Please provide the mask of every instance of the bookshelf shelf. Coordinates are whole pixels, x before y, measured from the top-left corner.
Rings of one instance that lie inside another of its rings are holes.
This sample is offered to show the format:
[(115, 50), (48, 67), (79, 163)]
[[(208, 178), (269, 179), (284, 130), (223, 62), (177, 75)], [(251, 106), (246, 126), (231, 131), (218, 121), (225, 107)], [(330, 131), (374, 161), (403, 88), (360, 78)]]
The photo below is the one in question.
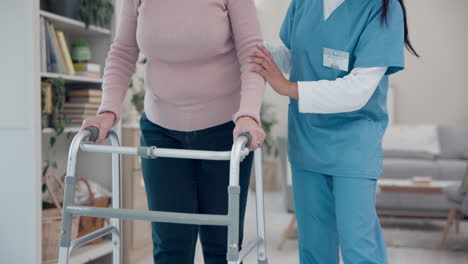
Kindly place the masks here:
[(108, 37), (113, 33), (108, 29), (95, 26), (90, 26), (87, 30), (84, 23), (80, 21), (72, 19), (62, 16), (49, 12), (41, 10), (40, 15), (48, 19), (59, 29), (75, 35), (82, 36), (101, 36)]
[(67, 83), (77, 83), (81, 82), (88, 83), (95, 83), (100, 84), (104, 81), (101, 79), (93, 78), (80, 76), (76, 76), (63, 74), (52, 73), (46, 72), (44, 72), (40, 74), (42, 78), (54, 78), (56, 79), (61, 78)]
[[(82, 128), (77, 126), (75, 127), (67, 127), (64, 129), (64, 133), (75, 133), (80, 132), (78, 131)], [(43, 134), (55, 133), (54, 132), (56, 131), (52, 128), (45, 128), (42, 130)]]

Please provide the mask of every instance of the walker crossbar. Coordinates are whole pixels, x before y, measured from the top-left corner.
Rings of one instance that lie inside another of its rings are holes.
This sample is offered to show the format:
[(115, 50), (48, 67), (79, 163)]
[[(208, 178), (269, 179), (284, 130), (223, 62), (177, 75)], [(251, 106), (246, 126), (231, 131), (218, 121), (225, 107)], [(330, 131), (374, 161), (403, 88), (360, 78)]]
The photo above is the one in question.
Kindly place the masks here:
[[(121, 226), (120, 219), (137, 220), (181, 224), (227, 226), (228, 231), (227, 248), (227, 260), (229, 264), (238, 264), (256, 247), (258, 264), (267, 264), (265, 235), (261, 157), (261, 149), (255, 152), (256, 201), (257, 217), (257, 238), (250, 242), (239, 252), (238, 244), (239, 234), (239, 201), (240, 197), (239, 176), (240, 163), (249, 153), (245, 146), (250, 145), (251, 137), (247, 134), (241, 134), (235, 141), (231, 151), (210, 151), (167, 149), (152, 147), (124, 147), (120, 146), (117, 134), (112, 131), (108, 134), (112, 146), (104, 146), (85, 143), (96, 140), (99, 133), (98, 128), (92, 127), (80, 131), (74, 138), (70, 147), (68, 160), (67, 175), (65, 179), (65, 190), (62, 215), (62, 230), (60, 238), (59, 264), (68, 264), (69, 258), (73, 249), (77, 248), (105, 235), (112, 234), (113, 256), (113, 264), (121, 264)], [(146, 158), (174, 158), (212, 160), (230, 160), (230, 170), (228, 191), (228, 215), (197, 214), (123, 209), (120, 206), (120, 154), (137, 155)], [(75, 173), (78, 153), (81, 150), (85, 152), (108, 153), (112, 154), (112, 208), (104, 208), (80, 206), (74, 204), (76, 181)], [(71, 227), (73, 215), (106, 218), (111, 218), (111, 225), (105, 227), (71, 242)]]
[[(209, 151), (191, 150), (169, 149), (153, 147), (141, 147), (137, 148), (133, 147), (118, 147), (98, 145), (88, 144), (81, 144), (81, 150), (85, 152), (108, 153), (113, 153), (131, 155), (136, 155), (141, 156), (147, 158), (175, 158), (188, 159), (211, 160), (230, 160), (231, 156), (231, 151)], [(249, 152), (247, 149), (241, 151), (241, 159), (249, 154)]]
[(116, 218), (130, 220), (139, 220), (155, 222), (185, 224), (208, 225), (226, 226), (231, 224), (231, 220), (228, 216), (224, 215), (195, 214), (152, 211), (140, 210), (118, 209), (94, 207), (82, 206), (69, 206), (66, 210), (66, 212), (76, 215), (92, 217), (111, 218)]
[(71, 251), (97, 239), (112, 233), (119, 235), (118, 230), (113, 226), (107, 226), (100, 229), (89, 234), (83, 236), (71, 242), (70, 250)]

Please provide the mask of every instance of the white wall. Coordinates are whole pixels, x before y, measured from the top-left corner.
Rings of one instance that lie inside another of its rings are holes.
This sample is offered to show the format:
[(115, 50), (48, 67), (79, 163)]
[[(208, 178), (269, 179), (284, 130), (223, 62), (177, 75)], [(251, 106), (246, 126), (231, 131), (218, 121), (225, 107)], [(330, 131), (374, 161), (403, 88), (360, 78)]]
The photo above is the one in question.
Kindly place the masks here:
[(36, 55), (40, 49), (36, 46), (38, 20), (37, 9), (38, 1), (22, 0), (1, 0), (0, 5), (0, 56), (3, 60), (0, 64), (1, 93), (0, 100), (0, 171), (1, 175), (0, 192), (0, 263), (40, 263), (41, 254), (40, 211), (41, 207), (40, 188), (40, 137), (40, 101), (40, 89), (39, 78), (36, 74), (39, 65)]
[(452, 0), (448, 1), (436, 0), (412, 0), (406, 1), (410, 30), (410, 36), (415, 47), (421, 55), (420, 60), (407, 54), (406, 70), (394, 76), (391, 83), (396, 89), (396, 122), (409, 124), (418, 123), (468, 124), (468, 85), (466, 79), (468, 75), (468, 0)]
[[(290, 2), (290, 0), (255, 0), (257, 6), (257, 10), (264, 38), (267, 41), (275, 43), (281, 43), (279, 36), (280, 28)], [(279, 124), (273, 129), (272, 134), (275, 136), (286, 136), (287, 132), (287, 106), (289, 101), (286, 97), (277, 95), (270, 87), (267, 87), (265, 95), (265, 102), (273, 104), (274, 108), (273, 110), (276, 114)]]
[[(417, 59), (407, 54), (406, 70), (391, 77), (391, 86), (395, 87), (395, 122), (408, 124), (429, 123), (468, 124), (468, 84), (463, 80), (468, 74), (468, 22), (468, 0), (452, 0), (448, 1), (434, 0), (412, 0), (405, 2), (407, 7), (411, 38), (414, 45), (423, 58)], [(288, 6), (291, 0), (256, 0), (260, 22), (265, 40), (280, 43), (278, 36), (280, 27)], [(274, 131), (274, 135), (286, 135), (287, 121), (287, 99), (277, 95), (268, 88), (265, 97), (265, 101), (273, 103), (280, 123)]]

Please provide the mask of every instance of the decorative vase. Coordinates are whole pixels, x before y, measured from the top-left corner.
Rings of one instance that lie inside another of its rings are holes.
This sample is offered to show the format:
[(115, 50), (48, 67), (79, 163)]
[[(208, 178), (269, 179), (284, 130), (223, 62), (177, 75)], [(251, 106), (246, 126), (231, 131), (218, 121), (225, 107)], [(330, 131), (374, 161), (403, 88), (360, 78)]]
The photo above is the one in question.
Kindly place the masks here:
[(81, 0), (46, 0), (46, 4), (49, 10), (54, 13), (70, 18), (75, 19), (79, 19), (80, 17), (80, 12)]

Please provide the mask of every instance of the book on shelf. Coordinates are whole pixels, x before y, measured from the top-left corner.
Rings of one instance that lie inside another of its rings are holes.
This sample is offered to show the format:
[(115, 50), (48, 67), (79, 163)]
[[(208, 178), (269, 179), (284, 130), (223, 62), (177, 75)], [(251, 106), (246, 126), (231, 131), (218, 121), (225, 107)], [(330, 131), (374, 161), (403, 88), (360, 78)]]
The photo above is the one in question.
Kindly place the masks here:
[(80, 120), (88, 119), (88, 118), (96, 116), (96, 113), (92, 113), (94, 114), (66, 114), (66, 117), (72, 120), (77, 120), (82, 119)]
[(98, 96), (99, 97), (89, 96), (73, 96), (75, 97), (70, 97), (70, 102), (75, 103), (92, 103), (99, 104), (101, 103), (102, 97)]
[(71, 55), (65, 35), (64, 31), (57, 30), (54, 24), (44, 17), (41, 17), (41, 71), (48, 72), (71, 75), (75, 75), (75, 69), (72, 60)]
[(94, 96), (99, 97), (97, 96), (102, 96), (102, 90), (98, 89), (72, 89), (74, 90), (70, 90), (68, 93), (69, 96)]
[(66, 109), (63, 111), (65, 115), (66, 114), (67, 118), (69, 116), (92, 116), (96, 115), (97, 111), (97, 109)]
[(74, 68), (76, 72), (76, 75), (81, 76), (93, 78), (98, 78), (98, 79), (102, 77), (101, 72), (101, 65), (95, 63), (83, 62), (76, 62), (78, 63), (74, 63)]
[(63, 57), (63, 52), (61, 51), (57, 35), (57, 32), (55, 28), (54, 24), (50, 23), (50, 28), (52, 36), (52, 40), (58, 56), (58, 64), (60, 65), (61, 71), (60, 73), (66, 73), (65, 61)]
[(41, 91), (42, 97), (41, 95), (42, 101), (42, 114), (44, 114), (48, 115), (52, 114), (53, 105), (52, 92), (52, 84), (47, 82), (42, 82), (41, 85)]
[(96, 79), (101, 79), (102, 77), (103, 76), (99, 73), (93, 72), (78, 72), (77, 71), (76, 76), (86, 77)]
[(84, 103), (72, 102), (68, 102), (64, 104), (64, 109), (65, 111), (70, 110), (82, 109), (87, 110), (93, 110), (97, 111), (100, 105), (101, 104), (91, 103)]
[(45, 21), (45, 31), (46, 39), (45, 44), (46, 42), (46, 48), (47, 52), (46, 53), (47, 57), (46, 59), (48, 64), (47, 67), (47, 72), (62, 73), (64, 73), (63, 68), (61, 67), (59, 55), (59, 50), (54, 41), (53, 33), (51, 28), (51, 24), (46, 20)]
[(61, 31), (57, 31), (57, 34), (59, 45), (61, 52), (65, 65), (65, 72), (70, 75), (75, 75), (75, 72), (71, 57), (65, 37), (64, 33)]
[(46, 27), (45, 22), (46, 24), (46, 20), (45, 18), (41, 16), (40, 21), (40, 45), (41, 51), (40, 49), (41, 55), (41, 72), (47, 72), (47, 64), (48, 66), (50, 62), (48, 60), (47, 50), (46, 37)]
[(77, 72), (95, 72), (100, 73), (101, 71), (101, 67), (100, 65), (95, 63), (91, 63), (87, 62), (88, 63), (82, 62), (76, 62), (75, 64), (74, 62), (74, 67)]

